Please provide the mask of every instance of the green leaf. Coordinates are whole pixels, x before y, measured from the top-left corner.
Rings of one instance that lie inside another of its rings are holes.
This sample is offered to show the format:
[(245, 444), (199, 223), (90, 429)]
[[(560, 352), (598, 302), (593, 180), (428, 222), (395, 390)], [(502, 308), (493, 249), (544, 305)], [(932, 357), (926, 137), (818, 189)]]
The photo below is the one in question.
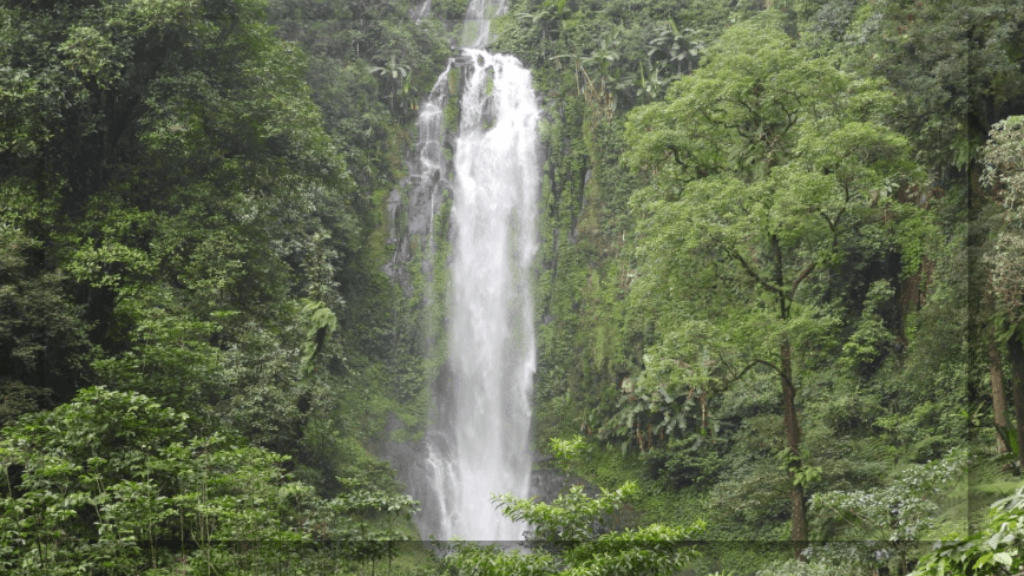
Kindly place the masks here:
[(1013, 564), (1013, 559), (1011, 554), (1007, 552), (999, 552), (993, 555), (993, 560), (994, 562), (1002, 565), (1008, 568)]

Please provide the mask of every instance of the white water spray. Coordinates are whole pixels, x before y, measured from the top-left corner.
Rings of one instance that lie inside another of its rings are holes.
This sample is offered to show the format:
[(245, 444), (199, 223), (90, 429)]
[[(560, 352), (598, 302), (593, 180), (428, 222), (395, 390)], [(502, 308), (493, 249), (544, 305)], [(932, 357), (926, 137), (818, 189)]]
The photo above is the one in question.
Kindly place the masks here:
[[(459, 537), (475, 541), (520, 540), (525, 526), (506, 519), (495, 507), (491, 496), (506, 493), (525, 498), (529, 491), (531, 461), (529, 440), (532, 388), (536, 362), (530, 282), (532, 260), (537, 250), (536, 214), (539, 191), (538, 109), (530, 74), (513, 56), (493, 55), (479, 48), (486, 43), (488, 18), (504, 10), (504, 0), (473, 0), (467, 13), (465, 48), (457, 63), (463, 77), (459, 132), (454, 144), (453, 260), (449, 290), (448, 341), (448, 366), (445, 388), (435, 399), (434, 421), (426, 437), (424, 490), (418, 491), (425, 508), (419, 519), (422, 534), (444, 540)], [(441, 107), (432, 101), (423, 107), (424, 113)], [(421, 120), (421, 131), (433, 124)], [(421, 155), (421, 165), (430, 163)]]

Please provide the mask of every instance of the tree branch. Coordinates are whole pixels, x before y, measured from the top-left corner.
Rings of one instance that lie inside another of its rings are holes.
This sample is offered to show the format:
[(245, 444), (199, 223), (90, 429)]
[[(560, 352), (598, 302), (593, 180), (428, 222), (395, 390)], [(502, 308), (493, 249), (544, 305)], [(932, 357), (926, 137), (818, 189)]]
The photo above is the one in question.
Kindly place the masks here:
[(729, 248), (725, 248), (726, 253), (741, 264), (746, 273), (759, 284), (770, 291), (781, 296), (785, 296), (781, 287), (774, 286), (762, 278), (760, 276), (745, 260), (736, 250)]
[(731, 379), (729, 383), (737, 381), (743, 377), (749, 370), (758, 365), (762, 365), (771, 369), (781, 376), (782, 376), (782, 371), (777, 366), (772, 363), (762, 359), (755, 359), (742, 369), (735, 377)]
[(683, 167), (687, 166), (682, 160), (680, 154), (680, 150), (677, 146), (669, 145), (665, 147), (672, 153), (675, 163)]
[(789, 295), (789, 299), (792, 300), (799, 286), (802, 282), (816, 267), (817, 262), (813, 262), (801, 272), (793, 281)]

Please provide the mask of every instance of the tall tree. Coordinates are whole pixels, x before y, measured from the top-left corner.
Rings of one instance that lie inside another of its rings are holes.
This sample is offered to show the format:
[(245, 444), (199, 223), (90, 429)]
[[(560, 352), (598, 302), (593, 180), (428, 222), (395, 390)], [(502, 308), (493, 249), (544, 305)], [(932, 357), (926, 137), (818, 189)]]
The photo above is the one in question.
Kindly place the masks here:
[(891, 98), (878, 82), (860, 80), (842, 72), (826, 60), (810, 58), (781, 29), (779, 15), (769, 12), (727, 30), (709, 53), (705, 66), (672, 86), (666, 102), (643, 107), (631, 115), (626, 135), (632, 146), (627, 159), (650, 176), (650, 186), (634, 195), (633, 205), (641, 217), (640, 263), (635, 300), (662, 310), (659, 330), (691, 345), (680, 350), (709, 350), (725, 380), (736, 382), (765, 374), (778, 379), (784, 427), (782, 458), (791, 482), (791, 536), (798, 558), (808, 538), (805, 485), (812, 474), (802, 456), (798, 398), (801, 376), (833, 339), (836, 321), (828, 303), (829, 278), (858, 234), (885, 250), (898, 235), (892, 233), (910, 207), (894, 202), (894, 192), (916, 174), (905, 139), (876, 121), (874, 112)]
[[(998, 195), (1004, 207), (1001, 226), (997, 230), (986, 260), (990, 266), (989, 279), (996, 325), (1002, 327), (1001, 336), (1006, 342), (1011, 374), (1012, 395), (1016, 422), (1015, 434), (1018, 453), (1024, 446), (1024, 336), (1024, 265), (1021, 260), (1021, 252), (1024, 247), (1024, 211), (1021, 206), (1024, 197), (1024, 116), (1013, 116), (995, 125), (983, 153), (985, 168), (983, 179), (985, 184)], [(994, 409), (998, 411), (1000, 406), (993, 379), (993, 393)]]

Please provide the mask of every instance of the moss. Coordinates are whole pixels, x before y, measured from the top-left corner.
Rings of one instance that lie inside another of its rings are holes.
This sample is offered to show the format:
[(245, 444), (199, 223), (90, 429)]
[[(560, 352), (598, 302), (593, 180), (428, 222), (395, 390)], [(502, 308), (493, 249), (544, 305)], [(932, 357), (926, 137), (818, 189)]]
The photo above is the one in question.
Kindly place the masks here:
[(457, 67), (453, 67), (449, 70), (447, 79), (448, 81), (448, 95), (449, 99), (456, 99), (459, 97), (461, 90), (461, 69)]
[[(460, 110), (457, 98), (449, 97), (446, 103), (444, 110), (443, 124), (446, 134), (455, 134), (459, 131), (460, 117)], [(450, 153), (446, 147), (446, 152)]]
[(494, 82), (494, 72), (493, 68), (487, 68), (485, 76), (485, 96), (490, 98), (493, 94), (495, 85)]
[(447, 136), (458, 133), (460, 118), (460, 109), (459, 105), (461, 94), (461, 69), (454, 65), (449, 71), (447, 79), (448, 92), (443, 113), (443, 125)]

